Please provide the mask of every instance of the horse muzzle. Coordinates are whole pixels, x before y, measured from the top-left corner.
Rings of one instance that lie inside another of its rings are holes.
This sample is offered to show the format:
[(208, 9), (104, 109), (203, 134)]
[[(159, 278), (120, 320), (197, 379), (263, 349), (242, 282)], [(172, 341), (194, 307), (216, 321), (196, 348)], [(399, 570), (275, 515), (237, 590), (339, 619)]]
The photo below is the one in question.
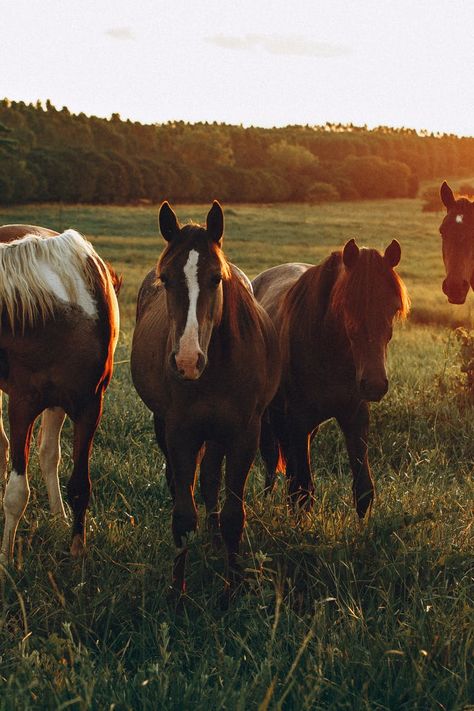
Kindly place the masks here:
[(384, 397), (388, 390), (388, 379), (386, 378), (375, 379), (363, 378), (359, 381), (359, 392), (363, 400), (374, 402), (378, 402)]
[(185, 380), (194, 381), (200, 378), (207, 364), (207, 357), (201, 352), (200, 352), (192, 356), (181, 356), (173, 352), (170, 356), (169, 362), (172, 373), (181, 380)]
[(458, 282), (453, 282), (445, 279), (442, 284), (443, 293), (447, 296), (449, 303), (459, 305), (464, 304), (469, 290), (469, 282), (466, 280), (462, 280)]

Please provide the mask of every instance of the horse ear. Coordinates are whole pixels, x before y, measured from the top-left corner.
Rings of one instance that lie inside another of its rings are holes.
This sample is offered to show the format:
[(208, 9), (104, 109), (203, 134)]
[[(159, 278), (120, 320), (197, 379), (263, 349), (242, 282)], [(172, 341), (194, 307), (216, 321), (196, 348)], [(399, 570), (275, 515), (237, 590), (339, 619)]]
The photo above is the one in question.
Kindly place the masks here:
[(401, 247), (398, 241), (395, 238), (385, 250), (384, 254), (384, 258), (392, 268), (396, 267), (400, 261), (401, 255)]
[(452, 189), (448, 185), (446, 181), (444, 181), (441, 186), (440, 191), (441, 200), (448, 211), (455, 203), (454, 195)]
[(224, 229), (224, 218), (222, 208), (218, 201), (214, 200), (211, 208), (207, 216), (206, 224), (207, 230), (211, 238), (215, 242), (220, 242)]
[(359, 256), (359, 248), (356, 243), (354, 239), (350, 239), (345, 245), (343, 251), (343, 261), (346, 267), (350, 269), (354, 266)]
[(180, 228), (176, 215), (167, 201), (164, 201), (161, 206), (159, 213), (159, 224), (161, 233), (165, 240), (169, 242), (178, 234), (179, 234)]

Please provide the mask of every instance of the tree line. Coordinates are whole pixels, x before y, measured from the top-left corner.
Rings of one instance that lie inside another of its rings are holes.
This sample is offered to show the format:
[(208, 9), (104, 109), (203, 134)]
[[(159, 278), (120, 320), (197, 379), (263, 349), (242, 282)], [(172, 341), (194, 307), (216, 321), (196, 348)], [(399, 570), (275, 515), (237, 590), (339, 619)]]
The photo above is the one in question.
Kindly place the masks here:
[(158, 202), (165, 198), (177, 202), (200, 202), (215, 197), (227, 202), (323, 201), (417, 196), (419, 180), (455, 174), (465, 175), (474, 173), (474, 139), (383, 126), (371, 130), (353, 125), (295, 126), (268, 129), (213, 123), (190, 124), (180, 121), (149, 125), (122, 119), (115, 113), (108, 119), (71, 113), (65, 106), (59, 110), (50, 102), (31, 104), (3, 99), (0, 103), (0, 203), (7, 204), (35, 201), (62, 201), (66, 203), (111, 203)]

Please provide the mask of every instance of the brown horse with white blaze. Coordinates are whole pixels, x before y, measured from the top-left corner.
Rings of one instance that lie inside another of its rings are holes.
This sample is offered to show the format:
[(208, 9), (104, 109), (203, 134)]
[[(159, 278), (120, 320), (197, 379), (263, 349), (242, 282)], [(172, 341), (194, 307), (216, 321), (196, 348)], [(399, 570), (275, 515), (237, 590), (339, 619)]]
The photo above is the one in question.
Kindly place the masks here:
[[(163, 203), (159, 217), (160, 228), (167, 245), (155, 268), (146, 277), (138, 294), (137, 321), (133, 339), (131, 363), (133, 381), (140, 396), (153, 413), (157, 441), (166, 459), (167, 478), (173, 497), (172, 531), (178, 551), (174, 564), (173, 579), (175, 591), (182, 592), (185, 586), (186, 536), (197, 528), (197, 513), (194, 498), (195, 475), (202, 446), (207, 445), (200, 469), (200, 482), (209, 522), (215, 530), (219, 527), (226, 547), (230, 575), (237, 571), (236, 558), (245, 520), (244, 491), (247, 476), (258, 446), (262, 414), (277, 390), (280, 367), (276, 334), (270, 319), (254, 298), (240, 270), (226, 260), (222, 250), (224, 220), (221, 206), (215, 201), (207, 216), (206, 227), (190, 224), (181, 227), (168, 202)], [(226, 494), (222, 511), (218, 514), (218, 494), (221, 466), (224, 456), (226, 460), (225, 482)]]
[[(47, 486), (52, 513), (65, 515), (58, 480), (60, 452), (59, 437), (66, 413), (74, 422), (73, 469), (68, 485), (68, 496), (73, 514), (71, 555), (81, 555), (85, 546), (85, 517), (90, 495), (89, 459), (93, 437), (101, 416), (103, 395), (112, 374), (114, 349), (118, 338), (119, 318), (116, 294), (121, 283), (114, 272), (97, 254), (90, 243), (72, 229), (61, 234), (45, 228), (26, 225), (7, 225), (0, 228), (0, 391), (7, 392), (12, 468), (3, 499), (5, 521), (0, 562), (7, 563), (12, 557), (17, 526), (29, 501), (28, 464), (31, 435), (35, 419), (43, 412), (39, 450), (40, 464)], [(0, 415), (0, 473), (6, 478), (9, 445)]]
[(444, 180), (440, 190), (441, 199), (448, 212), (440, 226), (439, 230), (442, 237), (442, 252), (446, 275), (441, 288), (451, 304), (464, 304), (470, 287), (474, 289), (474, 203), (465, 197), (455, 198), (453, 192)]
[(253, 282), (256, 297), (268, 312), (279, 334), (282, 357), (282, 377), (278, 392), (269, 409), (269, 418), (264, 418), (261, 448), (267, 471), (267, 487), (272, 488), (278, 467), (286, 471), (289, 481), (289, 492), (292, 502), (310, 507), (313, 488), (310, 460), (310, 442), (320, 424), (334, 416), (344, 434), (353, 476), (353, 496), (358, 515), (362, 518), (374, 499), (374, 485), (368, 459), (369, 414), (368, 401), (379, 401), (387, 392), (386, 353), (395, 316), (405, 316), (409, 307), (407, 292), (401, 280), (394, 270), (401, 257), (400, 244), (394, 239), (383, 255), (373, 249), (359, 249), (354, 240), (350, 240), (341, 252), (335, 252), (320, 265), (286, 264), (264, 271)]

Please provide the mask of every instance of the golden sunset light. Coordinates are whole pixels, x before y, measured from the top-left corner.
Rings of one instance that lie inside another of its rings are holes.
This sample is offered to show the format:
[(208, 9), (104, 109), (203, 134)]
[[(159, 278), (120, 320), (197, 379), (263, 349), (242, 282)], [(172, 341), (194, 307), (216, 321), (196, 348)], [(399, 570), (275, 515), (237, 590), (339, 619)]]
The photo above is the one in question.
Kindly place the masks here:
[(0, 711), (474, 711), (474, 0), (372, 0), (0, 0)]

